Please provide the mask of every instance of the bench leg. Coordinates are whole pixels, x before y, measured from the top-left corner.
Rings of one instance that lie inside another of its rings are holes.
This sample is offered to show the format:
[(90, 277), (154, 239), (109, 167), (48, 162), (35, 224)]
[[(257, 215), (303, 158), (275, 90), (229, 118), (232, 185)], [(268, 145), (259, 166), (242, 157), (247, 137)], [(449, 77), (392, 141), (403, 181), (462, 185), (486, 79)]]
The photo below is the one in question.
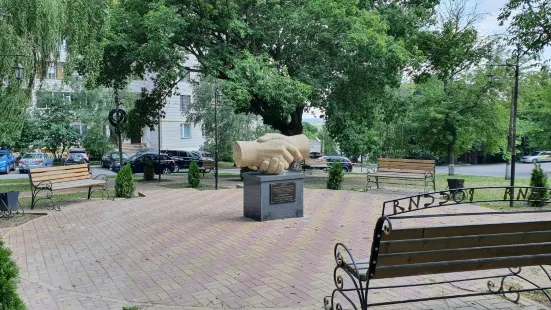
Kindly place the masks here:
[(88, 199), (92, 198), (91, 197), (92, 188), (90, 185), (88, 192)]
[(378, 177), (376, 177), (376, 184), (378, 190), (379, 188), (379, 186)]

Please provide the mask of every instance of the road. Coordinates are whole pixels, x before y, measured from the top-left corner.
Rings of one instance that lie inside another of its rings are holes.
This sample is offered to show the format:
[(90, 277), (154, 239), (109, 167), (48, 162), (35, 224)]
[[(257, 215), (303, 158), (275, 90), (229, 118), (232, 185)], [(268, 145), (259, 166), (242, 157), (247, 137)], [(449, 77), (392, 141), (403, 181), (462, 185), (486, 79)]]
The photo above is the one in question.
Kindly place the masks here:
[[(488, 176), (497, 177), (505, 177), (505, 166), (507, 166), (503, 163), (501, 164), (486, 164), (476, 165), (460, 166), (456, 166), (455, 169), (456, 174), (463, 175)], [(515, 174), (517, 178), (528, 178), (530, 177), (533, 166), (532, 164), (518, 163), (516, 165), (516, 170)], [(448, 173), (448, 167), (446, 166), (436, 166), (436, 173)], [(542, 167), (547, 173), (551, 175), (551, 163), (542, 163)], [(366, 173), (366, 167), (363, 170), (358, 167), (354, 167), (353, 173)]]
[[(503, 177), (505, 173), (505, 164), (484, 164), (482, 165), (456, 166), (456, 174), (463, 175), (489, 176), (498, 177)], [(533, 164), (517, 163), (516, 166), (516, 177), (521, 178), (529, 178), (533, 167)], [(104, 174), (108, 176), (113, 176), (117, 174), (107, 169), (102, 168), (99, 166), (92, 166), (92, 178), (100, 174)], [(0, 179), (10, 179), (27, 178), (27, 174), (20, 174), (16, 171), (6, 175), (0, 175)], [(449, 167), (445, 166), (436, 166), (436, 173), (447, 173)], [(239, 169), (221, 169), (219, 173), (232, 173), (239, 174)], [(542, 163), (543, 168), (551, 177), (551, 163)], [(367, 169), (365, 168), (361, 169), (358, 167), (354, 167), (353, 173), (366, 173)]]
[[(92, 173), (92, 177), (96, 177), (97, 175), (104, 174), (108, 176), (116, 176), (116, 173), (113, 172), (108, 169), (102, 167), (98, 165), (96, 166), (91, 166)], [(0, 180), (7, 179), (17, 179), (28, 178), (28, 175), (26, 173), (22, 174), (19, 173), (18, 168), (16, 168), (16, 171), (13, 171), (6, 175), (7, 174), (1, 174), (0, 176)], [(220, 173), (228, 173), (239, 174), (239, 169), (220, 169)], [(181, 175), (185, 176), (186, 174), (182, 173), (178, 173), (175, 175)]]

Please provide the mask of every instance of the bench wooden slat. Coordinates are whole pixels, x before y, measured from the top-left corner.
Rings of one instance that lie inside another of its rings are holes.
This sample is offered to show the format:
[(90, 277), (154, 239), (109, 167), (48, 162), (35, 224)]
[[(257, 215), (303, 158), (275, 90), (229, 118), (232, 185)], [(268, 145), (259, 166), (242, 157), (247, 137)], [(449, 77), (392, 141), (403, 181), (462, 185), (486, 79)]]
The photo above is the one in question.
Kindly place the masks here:
[(409, 170), (401, 169), (381, 168), (376, 170), (378, 171), (376, 172), (382, 173), (386, 172), (391, 173), (397, 173), (397, 174), (401, 173), (420, 174), (425, 174), (425, 172), (431, 172), (430, 170), (422, 169), (407, 169)]
[(538, 221), (534, 222), (521, 222), (490, 224), (483, 224), (459, 226), (442, 226), (419, 228), (394, 229), (389, 235), (383, 235), (382, 241), (404, 240), (428, 238), (451, 237), (475, 235), (494, 234), (537, 231), (546, 231), (551, 230), (551, 221)]
[(96, 186), (106, 184), (106, 181), (100, 180), (93, 180), (90, 179), (86, 180), (80, 180), (61, 183), (57, 183), (52, 185), (52, 190), (56, 190), (74, 188), (85, 187)]
[(381, 178), (393, 178), (412, 179), (425, 179), (425, 175), (423, 174), (406, 174), (386, 173), (372, 173), (374, 174), (370, 174), (370, 176)]
[(61, 182), (66, 179), (74, 178), (89, 179), (90, 175), (88, 171), (84, 171), (86, 172), (82, 172), (67, 174), (56, 175), (50, 176), (42, 176), (34, 178), (33, 176), (33, 183), (38, 183), (42, 181), (48, 180), (52, 182), (52, 183), (57, 182)]
[(41, 172), (35, 173), (37, 172), (31, 172), (32, 177), (33, 179), (43, 177), (47, 177), (61, 175), (65, 175), (73, 173), (89, 172), (87, 167), (83, 167), (78, 169), (70, 170), (63, 170), (47, 171)]
[(543, 254), (551, 254), (551, 243), (539, 243), (511, 245), (488, 247), (476, 247), (468, 248), (418, 252), (414, 252), (395, 254), (383, 254), (378, 256), (377, 269), (383, 266), (388, 266), (425, 263), (474, 259), (519, 256)]
[(551, 264), (551, 254), (540, 254), (533, 255), (491, 258), (475, 259), (441, 262), (436, 262), (416, 264), (377, 267), (375, 271), (375, 278), (387, 278), (413, 276), (431, 274), (471, 271), (515, 267), (519, 267), (545, 265)]
[(432, 172), (436, 171), (434, 166), (430, 167), (416, 166), (397, 166), (383, 165), (379, 165), (376, 171), (380, 171), (388, 169), (400, 171), (402, 170), (409, 171), (413, 170), (418, 171), (428, 171)]
[(479, 235), (456, 237), (451, 237), (424, 239), (414, 239), (399, 241), (383, 241), (380, 245), (380, 254), (387, 254), (420, 251), (430, 251), (474, 247), (481, 247), (507, 245), (550, 242), (551, 240), (551, 231), (537, 231), (535, 232), (523, 232), (489, 235)]
[(381, 162), (377, 164), (380, 167), (417, 167), (428, 168), (432, 168), (435, 166), (434, 163), (420, 163), (412, 162), (406, 163), (386, 162)]
[(78, 164), (76, 165), (62, 166), (43, 168), (36, 168), (30, 169), (31, 174), (33, 174), (39, 172), (47, 172), (61, 170), (72, 170), (84, 167), (88, 168), (87, 164)]
[(88, 176), (83, 176), (71, 177), (63, 179), (51, 180), (50, 183), (55, 184), (59, 183), (63, 183), (75, 181), (83, 181), (90, 180), (89, 174)]
[(405, 159), (387, 158), (378, 158), (378, 163), (386, 162), (391, 163), (416, 163), (431, 164), (435, 164), (435, 161), (433, 160), (427, 160), (409, 159)]

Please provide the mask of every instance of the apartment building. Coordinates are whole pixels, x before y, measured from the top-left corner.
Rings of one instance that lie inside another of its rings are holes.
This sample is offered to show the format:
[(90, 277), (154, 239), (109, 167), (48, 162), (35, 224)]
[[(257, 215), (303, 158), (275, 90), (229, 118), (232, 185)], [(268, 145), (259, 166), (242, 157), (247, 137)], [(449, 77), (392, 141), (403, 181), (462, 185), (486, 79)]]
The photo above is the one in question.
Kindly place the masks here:
[[(190, 81), (197, 77), (196, 73), (190, 73), (185, 79), (178, 83), (176, 92), (171, 96), (167, 98), (167, 102), (164, 109), (165, 114), (165, 118), (161, 119), (160, 125), (156, 126), (153, 131), (148, 128), (144, 128), (140, 137), (134, 137), (130, 140), (124, 141), (123, 148), (128, 152), (132, 153), (140, 147), (151, 147), (164, 149), (187, 150), (198, 150), (204, 143), (202, 129), (200, 124), (195, 125), (186, 121), (186, 117), (183, 113), (187, 108), (193, 99), (192, 88)], [(46, 78), (41, 81), (36, 81), (35, 88), (31, 97), (33, 108), (45, 108), (37, 106), (36, 95), (38, 91), (46, 91), (48, 90), (63, 91), (69, 98), (72, 91), (67, 85), (63, 84), (64, 70), (64, 66), (66, 55), (63, 50), (57, 63), (52, 63), (47, 71)], [(129, 92), (139, 94), (143, 88), (151, 90), (153, 86), (152, 75), (147, 75), (142, 78), (133, 78), (127, 87)], [(76, 122), (73, 126), (80, 134), (85, 134), (88, 127), (86, 124)], [(194, 67), (198, 64), (195, 59), (190, 57), (185, 66)]]

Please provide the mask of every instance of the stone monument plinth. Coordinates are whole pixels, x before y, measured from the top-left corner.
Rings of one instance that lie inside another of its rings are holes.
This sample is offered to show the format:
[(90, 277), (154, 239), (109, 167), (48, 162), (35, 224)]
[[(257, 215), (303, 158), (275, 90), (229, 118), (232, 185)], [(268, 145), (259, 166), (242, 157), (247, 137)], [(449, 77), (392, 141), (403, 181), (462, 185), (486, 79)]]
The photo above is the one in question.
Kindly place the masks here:
[(244, 180), (244, 216), (259, 221), (264, 221), (289, 218), (296, 218), (303, 217), (303, 209), (304, 175), (301, 173), (287, 171), (282, 174), (272, 175), (264, 174), (256, 172), (251, 172), (243, 174)]

